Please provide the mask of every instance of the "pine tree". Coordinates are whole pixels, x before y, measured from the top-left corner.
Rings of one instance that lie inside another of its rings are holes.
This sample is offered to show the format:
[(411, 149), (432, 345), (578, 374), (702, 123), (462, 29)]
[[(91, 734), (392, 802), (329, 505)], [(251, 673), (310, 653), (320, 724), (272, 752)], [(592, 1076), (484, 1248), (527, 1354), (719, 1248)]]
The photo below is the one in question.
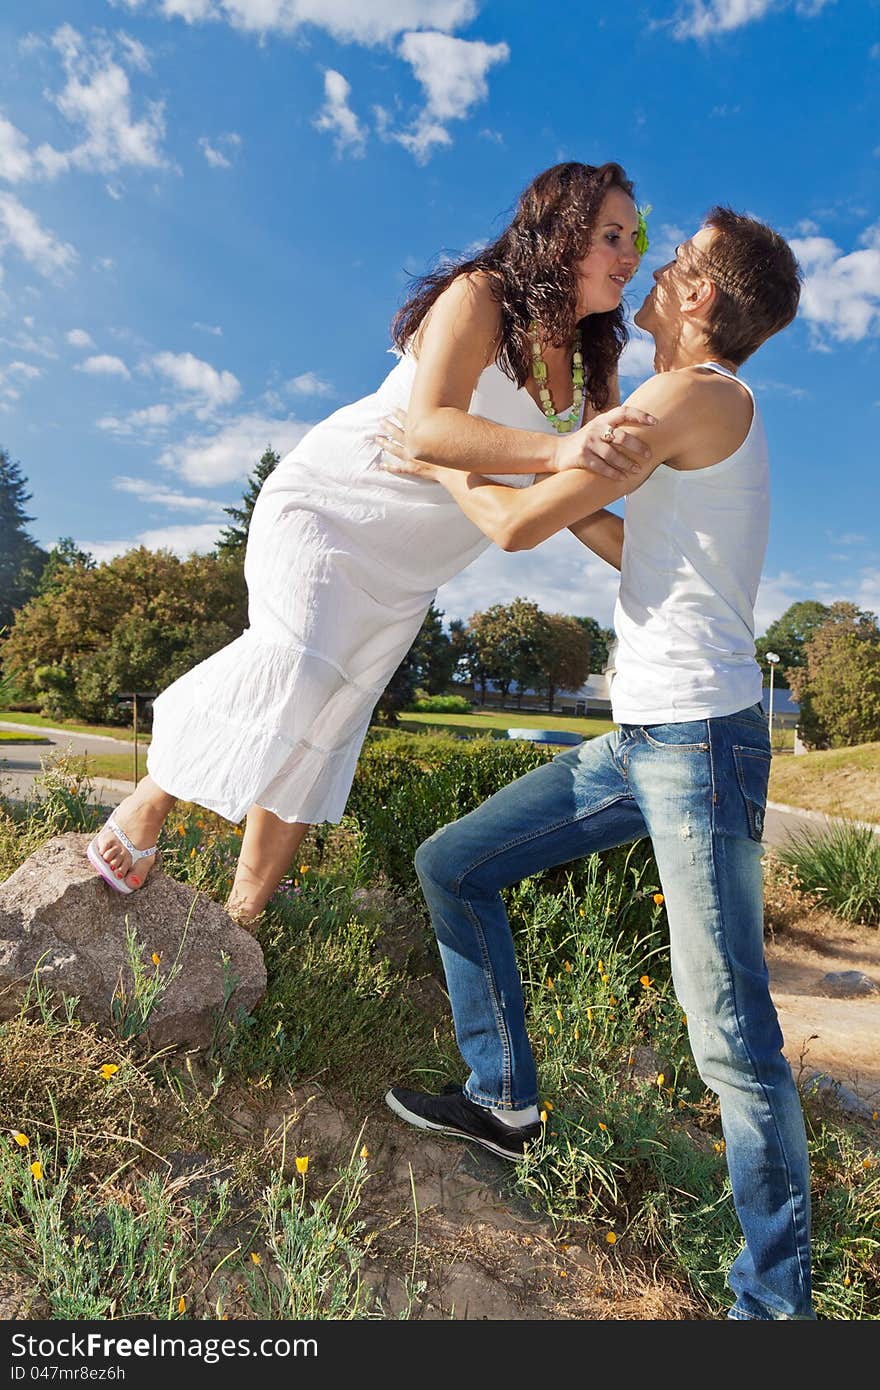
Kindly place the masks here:
[(223, 509), (232, 519), (234, 524), (224, 528), (216, 545), (214, 553), (218, 558), (231, 559), (243, 559), (253, 509), (262, 486), (280, 460), (280, 455), (268, 445), (259, 462), (248, 479), (248, 484), (241, 507), (228, 507)]
[(20, 464), (12, 460), (8, 452), (0, 446), (0, 634), (11, 626), (15, 613), (36, 591), (47, 556), (26, 530), (27, 523), (35, 519), (26, 512), (26, 504), (31, 498)]

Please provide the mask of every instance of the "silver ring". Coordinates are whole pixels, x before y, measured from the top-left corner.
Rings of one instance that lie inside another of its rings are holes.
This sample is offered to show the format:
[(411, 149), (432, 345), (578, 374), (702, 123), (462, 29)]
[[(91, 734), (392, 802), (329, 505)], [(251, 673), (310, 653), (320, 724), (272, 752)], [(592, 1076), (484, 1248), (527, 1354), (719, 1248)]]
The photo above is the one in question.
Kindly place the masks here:
[(614, 443), (615, 428), (609, 425), (607, 425), (602, 433), (600, 437), (604, 443)]

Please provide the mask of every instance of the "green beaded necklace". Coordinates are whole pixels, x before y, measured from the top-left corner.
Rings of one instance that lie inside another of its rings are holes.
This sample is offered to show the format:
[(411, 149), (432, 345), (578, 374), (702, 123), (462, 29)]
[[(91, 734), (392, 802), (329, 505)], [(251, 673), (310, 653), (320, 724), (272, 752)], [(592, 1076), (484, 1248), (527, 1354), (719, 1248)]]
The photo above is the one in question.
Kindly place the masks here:
[(575, 331), (572, 356), (572, 375), (573, 399), (571, 407), (562, 416), (555, 411), (548, 383), (548, 368), (541, 355), (537, 323), (532, 321), (529, 328), (532, 345), (532, 376), (538, 386), (542, 410), (548, 421), (558, 433), (570, 432), (576, 427), (584, 397), (584, 379), (583, 358), (581, 350), (581, 333), (579, 327)]

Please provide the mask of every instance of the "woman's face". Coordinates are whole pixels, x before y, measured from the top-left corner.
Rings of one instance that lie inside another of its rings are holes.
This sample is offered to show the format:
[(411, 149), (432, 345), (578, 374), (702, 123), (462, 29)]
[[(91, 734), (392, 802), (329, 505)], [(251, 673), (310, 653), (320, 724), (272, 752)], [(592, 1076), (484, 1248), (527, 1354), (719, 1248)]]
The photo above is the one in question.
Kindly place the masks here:
[(588, 314), (614, 311), (619, 306), (625, 286), (638, 269), (640, 258), (635, 246), (638, 229), (638, 217), (633, 199), (620, 188), (611, 188), (601, 204), (593, 230), (591, 248), (577, 265), (578, 288), (576, 317), (580, 319)]

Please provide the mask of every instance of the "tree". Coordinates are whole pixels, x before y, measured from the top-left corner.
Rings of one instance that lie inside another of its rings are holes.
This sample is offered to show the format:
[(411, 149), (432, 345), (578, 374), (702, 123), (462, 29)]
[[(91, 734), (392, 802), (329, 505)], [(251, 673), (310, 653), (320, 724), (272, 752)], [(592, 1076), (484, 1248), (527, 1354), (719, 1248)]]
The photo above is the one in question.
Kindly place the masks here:
[(35, 596), (18, 612), (4, 647), (4, 667), (23, 694), (38, 698), (42, 706), (55, 716), (74, 715), (88, 720), (120, 720), (113, 697), (119, 690), (160, 690), (241, 633), (246, 621), (246, 592), (240, 564), (196, 554), (183, 561), (168, 551), (151, 551), (141, 546), (98, 566), (61, 565), (49, 591)]
[(488, 674), (482, 663), (470, 629), (467, 623), (461, 619), (453, 619), (449, 625), (450, 642), (455, 661), (453, 672), (455, 678), (470, 681), (475, 690), (479, 688), (481, 696), (481, 703), (485, 705)]
[(518, 596), (510, 605), (496, 604), (484, 612), (472, 615), (468, 625), (475, 650), (486, 677), (497, 686), (501, 694), (502, 702), (506, 702), (511, 684), (531, 681), (531, 673), (536, 673), (538, 668), (536, 655), (541, 634), (541, 611), (537, 604)]
[(539, 655), (538, 688), (547, 691), (548, 711), (553, 712), (555, 694), (560, 689), (577, 691), (590, 674), (590, 643), (583, 626), (583, 620), (557, 613), (543, 615), (543, 637)]
[(813, 633), (828, 620), (830, 609), (815, 599), (794, 603), (766, 629), (766, 633), (756, 641), (756, 657), (764, 672), (765, 681), (769, 683), (769, 672), (766, 657), (769, 650), (780, 657), (774, 680), (781, 685), (789, 684), (789, 671), (805, 666), (807, 660), (805, 648)]
[(26, 512), (26, 504), (31, 498), (20, 464), (13, 461), (5, 449), (0, 447), (0, 633), (11, 626), (16, 611), (36, 592), (47, 557), (45, 552), (26, 531), (27, 522), (35, 519)]
[(593, 617), (576, 617), (575, 620), (580, 624), (589, 640), (589, 668), (587, 674), (594, 673), (600, 673), (605, 670), (608, 662), (610, 648), (615, 639), (615, 634), (612, 628), (603, 628)]
[(40, 595), (48, 593), (63, 586), (67, 570), (77, 566), (83, 569), (93, 569), (95, 565), (94, 557), (78, 547), (72, 537), (62, 537), (49, 553), (41, 575), (37, 591)]
[(274, 470), (280, 460), (279, 454), (268, 445), (248, 480), (248, 485), (244, 495), (241, 507), (228, 507), (223, 509), (232, 519), (234, 524), (222, 530), (215, 548), (215, 554), (221, 558), (243, 560), (252, 512), (262, 485)]
[(458, 658), (449, 636), (443, 630), (443, 613), (431, 603), (411, 649), (415, 671), (416, 685), (430, 694), (440, 694), (445, 693), (451, 681), (456, 662)]
[(791, 670), (791, 690), (799, 704), (799, 734), (810, 748), (839, 747), (880, 740), (880, 629), (875, 615), (851, 603), (837, 602), (829, 607), (827, 620), (815, 629), (805, 644), (806, 664)]

